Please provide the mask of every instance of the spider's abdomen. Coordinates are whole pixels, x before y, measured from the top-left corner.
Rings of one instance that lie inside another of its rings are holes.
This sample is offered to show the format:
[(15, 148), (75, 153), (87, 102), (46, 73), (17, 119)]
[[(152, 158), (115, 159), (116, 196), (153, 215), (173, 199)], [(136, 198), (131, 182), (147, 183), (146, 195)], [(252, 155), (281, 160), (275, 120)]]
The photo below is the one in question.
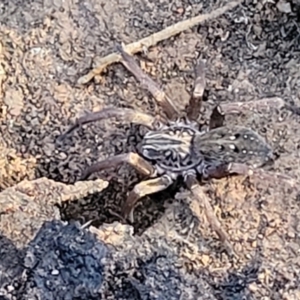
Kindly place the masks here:
[(140, 153), (145, 159), (153, 161), (163, 170), (179, 173), (194, 167), (199, 163), (199, 159), (193, 154), (193, 141), (197, 131), (191, 126), (178, 124), (174, 124), (172, 127), (165, 126), (160, 130), (148, 132), (144, 137), (139, 150)]

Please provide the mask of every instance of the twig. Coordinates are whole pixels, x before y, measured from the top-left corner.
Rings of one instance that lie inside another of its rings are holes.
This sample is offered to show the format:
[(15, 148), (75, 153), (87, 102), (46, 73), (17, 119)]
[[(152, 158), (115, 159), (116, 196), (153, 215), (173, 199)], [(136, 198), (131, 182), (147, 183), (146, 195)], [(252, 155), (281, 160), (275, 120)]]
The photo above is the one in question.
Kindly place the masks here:
[[(199, 24), (211, 19), (216, 18), (239, 5), (243, 0), (239, 0), (230, 2), (226, 5), (211, 12), (206, 14), (199, 15), (190, 19), (179, 22), (151, 35), (140, 40), (124, 46), (124, 50), (128, 53), (132, 55), (140, 51), (145, 47), (148, 48), (155, 45), (159, 42), (167, 39)], [(87, 74), (79, 78), (77, 82), (79, 84), (85, 84), (92, 80), (94, 76), (101, 74), (106, 67), (113, 63), (119, 62), (121, 59), (121, 55), (118, 53), (112, 53), (96, 61), (98, 65)]]

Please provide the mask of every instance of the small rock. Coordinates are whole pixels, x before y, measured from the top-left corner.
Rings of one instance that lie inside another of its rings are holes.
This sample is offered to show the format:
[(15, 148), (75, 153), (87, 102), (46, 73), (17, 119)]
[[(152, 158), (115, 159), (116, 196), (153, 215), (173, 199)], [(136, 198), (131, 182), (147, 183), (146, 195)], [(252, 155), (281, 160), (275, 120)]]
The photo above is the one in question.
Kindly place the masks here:
[(290, 13), (292, 12), (290, 3), (289, 3), (285, 1), (279, 1), (276, 6), (279, 11), (283, 13)]
[(201, 261), (204, 266), (208, 266), (208, 265), (210, 261), (210, 256), (208, 255), (202, 255), (201, 257)]
[(248, 287), (250, 291), (254, 293), (255, 292), (258, 290), (256, 283), (253, 283), (248, 286)]

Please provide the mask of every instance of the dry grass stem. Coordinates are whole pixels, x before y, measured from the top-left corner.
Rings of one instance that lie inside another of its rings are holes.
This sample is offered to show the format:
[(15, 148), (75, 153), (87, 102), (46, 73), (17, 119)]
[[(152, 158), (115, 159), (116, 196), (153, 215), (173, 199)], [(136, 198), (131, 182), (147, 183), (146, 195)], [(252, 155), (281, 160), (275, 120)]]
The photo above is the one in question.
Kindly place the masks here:
[[(216, 18), (239, 5), (243, 0), (238, 0), (230, 2), (226, 5), (206, 14), (202, 14), (187, 20), (181, 21), (162, 30), (138, 41), (129, 44), (124, 46), (124, 50), (128, 53), (132, 55), (144, 49), (155, 45), (160, 42), (178, 34), (208, 20)], [(87, 74), (79, 78), (77, 82), (79, 85), (85, 84), (92, 80), (95, 76), (101, 74), (110, 64), (118, 62), (121, 60), (121, 55), (115, 52), (108, 55), (98, 60), (97, 66), (93, 69)]]

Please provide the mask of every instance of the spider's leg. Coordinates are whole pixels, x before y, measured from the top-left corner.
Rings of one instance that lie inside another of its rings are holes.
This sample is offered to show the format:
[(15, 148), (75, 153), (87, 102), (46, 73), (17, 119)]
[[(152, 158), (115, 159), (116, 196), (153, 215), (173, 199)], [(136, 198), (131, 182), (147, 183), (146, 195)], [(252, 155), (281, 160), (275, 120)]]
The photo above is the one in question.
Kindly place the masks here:
[(189, 103), (188, 107), (186, 108), (187, 112), (187, 116), (190, 120), (194, 120), (196, 121), (199, 114), (202, 102), (202, 99), (206, 85), (205, 70), (205, 66), (204, 61), (200, 60), (195, 67), (195, 75), (194, 86), (192, 94)]
[(62, 140), (69, 134), (77, 128), (85, 124), (101, 120), (115, 117), (116, 118), (122, 119), (130, 123), (140, 124), (145, 126), (151, 129), (153, 129), (156, 119), (156, 118), (152, 116), (132, 109), (126, 108), (106, 108), (102, 110), (84, 115), (86, 116), (81, 117), (76, 120), (74, 125), (70, 127), (67, 131), (60, 136), (59, 139)]
[(223, 126), (225, 115), (230, 114), (235, 114), (246, 113), (249, 111), (259, 112), (268, 110), (273, 108), (277, 108), (277, 109), (281, 108), (285, 106), (284, 100), (278, 97), (272, 97), (266, 98), (246, 102), (242, 102), (224, 103), (220, 104), (213, 109), (210, 119), (210, 123), (209, 127), (211, 129)]
[(152, 165), (140, 156), (133, 152), (122, 154), (111, 157), (110, 157), (94, 164), (86, 169), (83, 173), (80, 179), (80, 180), (84, 180), (88, 177), (93, 173), (98, 172), (102, 170), (115, 167), (123, 163), (127, 163), (131, 165), (133, 167), (141, 174), (147, 176), (153, 175), (155, 172), (155, 170)]
[(194, 213), (200, 218), (200, 212), (201, 206), (204, 206), (206, 217), (213, 230), (216, 232), (219, 238), (223, 244), (227, 252), (231, 256), (236, 256), (236, 255), (230, 242), (230, 239), (226, 232), (223, 228), (217, 217), (214, 212), (209, 199), (201, 187), (196, 179), (191, 175), (187, 180), (187, 185), (192, 193), (192, 202), (190, 206)]
[(167, 188), (173, 183), (173, 180), (167, 175), (163, 175), (163, 176), (138, 183), (129, 194), (127, 199), (122, 208), (122, 214), (125, 218), (129, 218), (130, 221), (133, 222), (133, 210), (135, 205), (138, 201), (138, 200), (147, 195), (153, 194), (166, 189)]
[(249, 111), (260, 112), (265, 110), (266, 111), (273, 108), (279, 109), (285, 106), (285, 103), (283, 99), (279, 97), (271, 97), (269, 98), (262, 98), (262, 99), (245, 102), (237, 102), (222, 104), (220, 106), (224, 114), (244, 113)]
[(260, 168), (252, 168), (246, 164), (238, 163), (231, 163), (227, 164), (223, 164), (218, 166), (214, 168), (210, 168), (206, 170), (207, 177), (218, 179), (223, 178), (227, 176), (234, 175), (240, 175), (247, 176), (256, 177), (263, 181), (276, 182), (280, 184), (286, 183), (293, 187), (297, 184), (297, 180), (287, 175), (280, 173), (273, 172), (269, 172)]
[(143, 72), (139, 65), (135, 60), (134, 57), (129, 54), (124, 50), (122, 46), (118, 45), (117, 49), (120, 53), (122, 57), (121, 63), (125, 66), (128, 71), (132, 73), (141, 84), (145, 86), (147, 90), (151, 93), (161, 107), (163, 108), (169, 119), (173, 119), (174, 117), (178, 117), (180, 113), (173, 102), (150, 76)]

